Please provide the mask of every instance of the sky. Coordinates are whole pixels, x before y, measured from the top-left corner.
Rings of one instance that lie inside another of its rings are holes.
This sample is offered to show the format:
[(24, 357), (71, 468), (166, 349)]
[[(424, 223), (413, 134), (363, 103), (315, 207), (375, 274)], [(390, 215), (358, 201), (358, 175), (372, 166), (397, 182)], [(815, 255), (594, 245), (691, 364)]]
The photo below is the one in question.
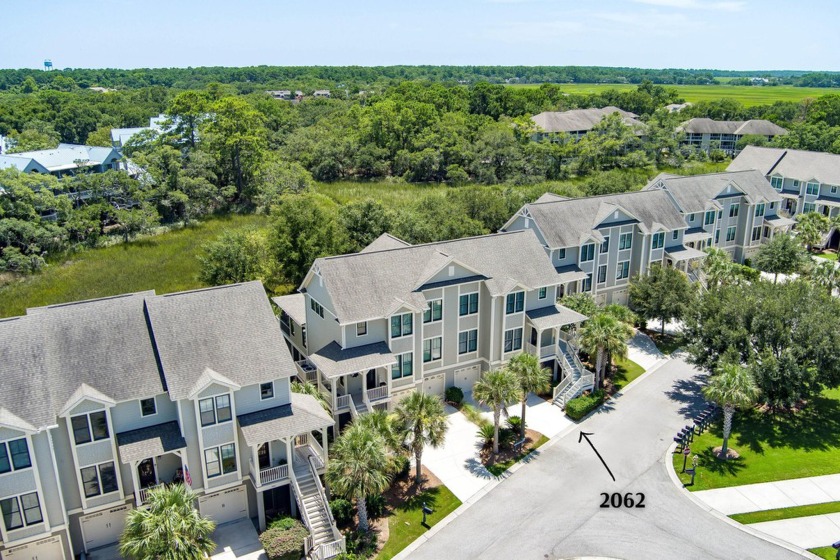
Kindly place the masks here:
[(676, 68), (840, 70), (840, 0), (295, 0), (0, 0), (2, 39), (0, 43), (0, 68), (40, 68), (47, 57), (56, 68), (153, 67), (287, 65), (582, 65)]

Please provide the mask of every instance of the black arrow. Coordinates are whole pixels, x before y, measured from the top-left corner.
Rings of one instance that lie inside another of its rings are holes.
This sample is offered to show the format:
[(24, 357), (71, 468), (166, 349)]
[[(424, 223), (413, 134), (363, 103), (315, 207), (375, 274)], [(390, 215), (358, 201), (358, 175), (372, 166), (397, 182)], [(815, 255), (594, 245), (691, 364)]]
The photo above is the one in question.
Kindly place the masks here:
[(617, 481), (615, 477), (608, 466), (603, 458), (597, 450), (591, 441), (588, 436), (593, 435), (592, 433), (587, 433), (581, 431), (579, 437), (579, 443), (584, 439), (586, 440), (598, 457), (610, 475), (613, 481)]

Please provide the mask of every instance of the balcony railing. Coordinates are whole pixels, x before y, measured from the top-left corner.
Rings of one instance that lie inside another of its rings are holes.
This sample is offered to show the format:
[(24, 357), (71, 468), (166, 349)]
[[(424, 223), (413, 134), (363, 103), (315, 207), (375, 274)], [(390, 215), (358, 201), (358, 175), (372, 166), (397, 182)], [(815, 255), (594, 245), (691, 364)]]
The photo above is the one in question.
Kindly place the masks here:
[(289, 478), (288, 465), (281, 465), (260, 470), (259, 474), (260, 484), (265, 485)]
[(525, 351), (530, 354), (537, 356), (541, 358), (548, 358), (553, 356), (556, 354), (555, 349), (555, 343), (552, 341), (551, 343), (538, 347), (528, 342), (525, 343)]
[(382, 386), (367, 390), (366, 394), (368, 402), (372, 402), (388, 398), (388, 388), (386, 384)]
[(155, 484), (157, 485), (147, 487), (145, 488), (141, 488), (138, 492), (138, 494), (140, 505), (147, 503), (149, 497), (149, 493), (154, 489), (163, 485), (161, 484)]
[(303, 381), (311, 383), (315, 383), (317, 379), (317, 369), (315, 365), (311, 363), (308, 359), (305, 358), (296, 362), (295, 363), (298, 369), (298, 377)]
[(352, 408), (352, 397), (348, 394), (344, 395), (340, 395), (336, 397), (336, 412), (346, 408)]

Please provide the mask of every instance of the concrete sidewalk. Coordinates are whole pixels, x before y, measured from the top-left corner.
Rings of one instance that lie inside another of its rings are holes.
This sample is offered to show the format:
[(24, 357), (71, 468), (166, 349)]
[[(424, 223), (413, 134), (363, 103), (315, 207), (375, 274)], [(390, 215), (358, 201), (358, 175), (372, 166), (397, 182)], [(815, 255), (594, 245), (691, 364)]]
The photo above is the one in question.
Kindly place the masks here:
[(628, 343), (628, 359), (638, 364), (646, 371), (667, 360), (666, 356), (660, 352), (651, 338), (642, 332), (637, 330)]
[(828, 546), (840, 539), (840, 513), (828, 514), (752, 524), (748, 526), (766, 534), (783, 540), (800, 547), (807, 549)]
[(726, 515), (776, 509), (836, 501), (840, 501), (840, 474), (794, 479), (693, 492), (693, 495), (714, 509)]

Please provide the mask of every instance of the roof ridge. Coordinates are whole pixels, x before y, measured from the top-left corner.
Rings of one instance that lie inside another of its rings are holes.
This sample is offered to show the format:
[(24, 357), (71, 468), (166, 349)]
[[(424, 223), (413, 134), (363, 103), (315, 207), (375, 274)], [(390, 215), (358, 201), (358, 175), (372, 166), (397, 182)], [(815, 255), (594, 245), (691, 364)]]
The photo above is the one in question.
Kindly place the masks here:
[(479, 235), (460, 238), (456, 239), (431, 242), (420, 244), (409, 245), (402, 247), (396, 247), (380, 250), (368, 252), (360, 252), (329, 256), (316, 259), (321, 261), (336, 260), (344, 258), (365, 255), (373, 255), (391, 252), (407, 250), (428, 247), (432, 247), (439, 245), (465, 241), (484, 238), (497, 237), (522, 233), (528, 230), (518, 230), (514, 231), (502, 231)]
[(26, 310), (27, 314), (31, 311), (40, 311), (50, 309), (64, 308), (73, 306), (83, 304), (128, 298), (140, 296), (156, 295), (154, 290), (145, 290), (143, 291), (133, 292), (83, 300), (59, 303), (27, 308)]
[(558, 204), (567, 202), (587, 200), (610, 197), (657, 192), (653, 190), (646, 190), (642, 189), (633, 191), (628, 191), (620, 193), (611, 193), (580, 197), (571, 197), (560, 200), (543, 201), (541, 202), (535, 201), (527, 204), (527, 206), (549, 204)]
[(163, 298), (189, 294), (219, 290), (247, 285), (255, 283), (263, 284), (258, 280), (250, 280), (252, 281), (241, 282), (230, 284), (200, 288), (158, 295), (154, 294), (158, 297)]

